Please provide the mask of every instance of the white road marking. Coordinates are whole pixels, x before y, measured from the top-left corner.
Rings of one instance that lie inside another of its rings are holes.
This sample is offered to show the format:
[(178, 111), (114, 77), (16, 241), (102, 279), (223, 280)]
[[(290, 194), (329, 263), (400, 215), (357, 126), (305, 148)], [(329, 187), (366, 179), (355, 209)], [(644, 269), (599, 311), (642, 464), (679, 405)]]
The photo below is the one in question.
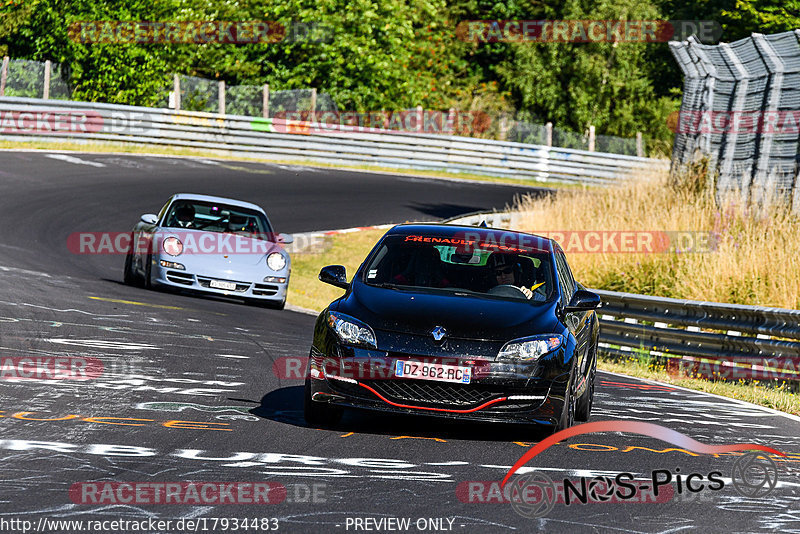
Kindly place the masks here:
[(83, 339), (51, 338), (42, 340), (48, 342), (67, 345), (82, 346), (103, 349), (132, 350), (139, 351), (149, 349), (158, 349), (159, 347), (150, 344), (140, 343), (133, 343), (110, 340)]
[(46, 154), (46, 157), (53, 159), (64, 161), (69, 163), (85, 165), (96, 167), (106, 167), (106, 165), (102, 163), (90, 161), (82, 160), (82, 159), (64, 154)]
[(15, 272), (49, 278), (51, 277), (49, 274), (37, 271), (28, 270), (24, 269), (10, 267), (0, 266), (0, 271), (7, 272)]
[(600, 372), (646, 383), (660, 385), (681, 390), (687, 392), (708, 396), (733, 403), (746, 406), (750, 408), (757, 409), (770, 414), (787, 418), (800, 423), (800, 416), (798, 416), (741, 400), (679, 386), (660, 382), (654, 380), (646, 379), (609, 371), (600, 371)]

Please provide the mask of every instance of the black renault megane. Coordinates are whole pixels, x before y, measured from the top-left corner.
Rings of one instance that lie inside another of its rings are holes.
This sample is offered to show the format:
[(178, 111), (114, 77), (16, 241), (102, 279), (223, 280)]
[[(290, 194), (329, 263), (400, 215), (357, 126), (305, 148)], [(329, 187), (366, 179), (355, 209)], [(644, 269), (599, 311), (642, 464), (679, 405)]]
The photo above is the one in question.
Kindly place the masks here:
[(587, 420), (593, 403), (599, 323), (595, 309), (600, 305), (599, 297), (576, 283), (561, 248), (555, 241), (534, 235), (496, 229), (436, 224), (398, 225), (384, 235), (348, 283), (344, 266), (335, 265), (322, 268), (319, 279), (347, 291), (320, 314), (316, 322), (305, 387), (305, 418), (311, 424), (336, 424), (345, 408), (352, 408), (487, 421), (549, 425), (554, 431), (569, 427), (576, 420)]

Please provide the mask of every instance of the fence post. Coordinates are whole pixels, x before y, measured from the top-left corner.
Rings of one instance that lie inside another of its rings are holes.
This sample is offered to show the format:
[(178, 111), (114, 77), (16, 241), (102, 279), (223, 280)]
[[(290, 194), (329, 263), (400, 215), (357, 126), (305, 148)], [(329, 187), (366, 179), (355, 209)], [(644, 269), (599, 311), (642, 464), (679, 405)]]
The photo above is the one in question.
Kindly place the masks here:
[(590, 124), (589, 129), (588, 150), (591, 151), (595, 151), (595, 126)]
[(221, 116), (226, 114), (226, 85), (224, 80), (220, 80), (218, 83), (218, 112)]
[(450, 107), (448, 111), (447, 121), (445, 125), (444, 131), (449, 132), (450, 135), (455, 135), (456, 129), (456, 112), (455, 108)]
[(43, 99), (49, 99), (50, 95), (50, 90), (51, 68), (51, 61), (46, 59), (44, 69), (44, 80), (43, 95)]
[(269, 85), (265, 83), (263, 87), (262, 102), (262, 108), (263, 118), (269, 118)]
[(309, 119), (310, 122), (315, 122), (316, 118), (315, 114), (316, 112), (317, 96), (317, 89), (312, 87), (311, 92), (311, 113)]
[(507, 139), (508, 123), (508, 119), (506, 115), (502, 115), (500, 122), (499, 140), (504, 141)]
[(644, 153), (643, 142), (642, 132), (637, 132), (636, 135), (636, 153), (638, 157), (644, 157)]
[(553, 126), (552, 122), (547, 122), (545, 126), (546, 130), (546, 146), (551, 147), (553, 146)]
[(8, 56), (4, 56), (2, 64), (2, 68), (0, 70), (0, 97), (4, 96), (7, 77), (8, 67), (10, 59)]
[(180, 83), (179, 74), (174, 74), (174, 89), (175, 110), (177, 111), (181, 109), (181, 102)]

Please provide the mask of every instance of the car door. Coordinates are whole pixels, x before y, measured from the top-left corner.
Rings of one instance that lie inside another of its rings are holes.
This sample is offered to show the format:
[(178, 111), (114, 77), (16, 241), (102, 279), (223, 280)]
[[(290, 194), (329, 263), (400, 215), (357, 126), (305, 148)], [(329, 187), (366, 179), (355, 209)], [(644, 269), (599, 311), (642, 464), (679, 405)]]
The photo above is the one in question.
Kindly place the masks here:
[[(578, 359), (579, 371), (582, 376), (586, 376), (587, 367), (589, 363), (587, 357), (590, 345), (592, 311), (564, 313), (564, 321), (568, 328), (575, 338), (576, 342), (576, 348), (575, 355)], [(558, 248), (555, 253), (556, 266), (560, 284), (562, 288), (562, 307), (567, 305), (578, 288), (565, 257), (564, 253)]]

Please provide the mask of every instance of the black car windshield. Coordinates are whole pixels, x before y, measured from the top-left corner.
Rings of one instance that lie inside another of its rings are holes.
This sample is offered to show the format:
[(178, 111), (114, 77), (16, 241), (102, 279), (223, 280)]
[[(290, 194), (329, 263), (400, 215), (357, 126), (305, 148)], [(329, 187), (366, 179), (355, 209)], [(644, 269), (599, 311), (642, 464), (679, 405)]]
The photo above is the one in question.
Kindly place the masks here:
[(266, 218), (262, 213), (247, 208), (197, 200), (176, 200), (172, 205), (166, 215), (162, 226), (166, 227), (192, 229), (214, 232), (231, 233), (264, 240), (273, 241), (271, 228)]
[(465, 245), (463, 241), (455, 238), (398, 235), (385, 237), (364, 271), (362, 280), (368, 285), (388, 288), (433, 291), (459, 295), (544, 302), (553, 299), (555, 289), (551, 253), (534, 248), (516, 247), (492, 247), (490, 243), (471, 242)]

